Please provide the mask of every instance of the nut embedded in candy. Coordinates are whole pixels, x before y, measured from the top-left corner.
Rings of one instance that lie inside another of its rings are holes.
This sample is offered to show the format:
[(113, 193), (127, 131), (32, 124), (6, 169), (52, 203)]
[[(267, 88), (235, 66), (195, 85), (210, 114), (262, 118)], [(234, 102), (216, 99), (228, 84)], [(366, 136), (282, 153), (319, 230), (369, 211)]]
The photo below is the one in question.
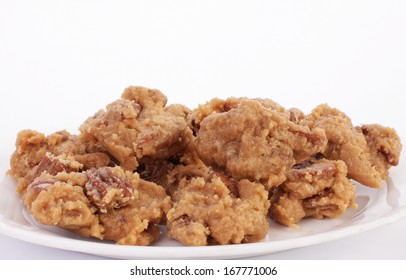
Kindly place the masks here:
[(130, 179), (127, 178), (125, 173), (120, 171), (119, 169), (115, 169), (111, 167), (102, 167), (100, 168), (87, 170), (86, 174), (88, 181), (85, 186), (86, 195), (95, 206), (99, 207), (102, 212), (105, 212), (105, 208), (119, 208), (128, 204), (134, 198), (133, 191)]
[(224, 100), (215, 98), (193, 110), (179, 104), (167, 105), (167, 98), (158, 90), (129, 86), (118, 100), (114, 101), (85, 121), (80, 128), (80, 134), (75, 136), (63, 130), (46, 136), (36, 131), (24, 130), (18, 134), (15, 151), (12, 156), (10, 173), (17, 181), (17, 190), (33, 217), (43, 224), (58, 226), (82, 236), (114, 241), (124, 245), (149, 245), (161, 237), (161, 228), (157, 225), (166, 226), (167, 235), (185, 245), (235, 244), (260, 241), (271, 231), (270, 218), (283, 225), (294, 227), (304, 218), (333, 218), (341, 216), (348, 208), (356, 208), (356, 190), (350, 178), (370, 187), (380, 187), (389, 174), (389, 169), (399, 163), (402, 144), (395, 130), (375, 124), (354, 127), (350, 118), (340, 111), (325, 104), (320, 105), (307, 115), (297, 108), (286, 109), (270, 99), (230, 97)]

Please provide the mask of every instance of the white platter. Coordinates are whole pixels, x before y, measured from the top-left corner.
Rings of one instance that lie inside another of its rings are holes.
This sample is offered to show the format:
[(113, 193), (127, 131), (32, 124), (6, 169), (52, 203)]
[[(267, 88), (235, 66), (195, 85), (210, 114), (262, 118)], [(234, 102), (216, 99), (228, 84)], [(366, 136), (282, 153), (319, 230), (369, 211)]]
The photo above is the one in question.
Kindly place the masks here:
[(300, 222), (300, 230), (296, 231), (279, 225), (272, 222), (266, 238), (259, 243), (201, 247), (185, 247), (165, 236), (163, 231), (161, 240), (152, 246), (124, 246), (94, 239), (86, 239), (59, 228), (40, 225), (27, 212), (15, 190), (15, 181), (6, 175), (0, 183), (1, 188), (0, 205), (0, 233), (25, 241), (45, 246), (107, 257), (123, 259), (204, 259), (239, 258), (272, 253), (290, 249), (303, 247), (339, 239), (373, 229), (395, 221), (406, 216), (406, 192), (400, 188), (393, 179), (388, 179), (382, 189), (371, 189), (357, 184), (357, 191), (358, 195), (357, 202), (360, 207), (356, 210), (348, 210), (341, 219), (327, 219), (321, 220), (307, 219)]

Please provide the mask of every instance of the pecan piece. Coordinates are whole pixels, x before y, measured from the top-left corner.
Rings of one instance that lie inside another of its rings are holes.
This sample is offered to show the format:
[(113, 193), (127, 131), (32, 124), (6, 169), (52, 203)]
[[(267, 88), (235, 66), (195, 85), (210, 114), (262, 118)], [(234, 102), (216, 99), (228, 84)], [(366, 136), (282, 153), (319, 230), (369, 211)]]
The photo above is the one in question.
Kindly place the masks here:
[(398, 157), (390, 152), (384, 147), (380, 147), (378, 150), (379, 153), (384, 157), (388, 164), (394, 166), (398, 165)]
[(236, 104), (231, 103), (226, 101), (223, 105), (223, 108), (224, 112), (227, 112), (236, 107)]
[(280, 186), (272, 190), (271, 197), (271, 208), (270, 213), (272, 218), (281, 224), (294, 227), (300, 220), (306, 217), (311, 217), (319, 219), (326, 217), (332, 218), (341, 216), (348, 207), (356, 209), (357, 205), (355, 202), (356, 197), (355, 186), (351, 183), (347, 177), (347, 167), (343, 161), (333, 161), (324, 159), (316, 160), (320, 155), (297, 164), (289, 172), (287, 176), (287, 180)]
[(88, 181), (85, 185), (86, 194), (90, 201), (102, 211), (100, 212), (106, 212), (106, 208), (119, 208), (128, 204), (133, 198), (133, 191), (131, 181), (126, 176), (124, 172), (118, 176), (115, 171), (114, 173), (115, 168), (107, 167), (102, 167), (97, 169), (93, 168), (87, 171), (86, 174)]
[(286, 111), (289, 113), (289, 120), (297, 124), (305, 117), (304, 113), (300, 110), (296, 108), (292, 108)]
[(291, 168), (294, 169), (298, 170), (307, 168), (313, 165), (314, 163), (315, 162), (309, 159), (304, 161), (303, 161), (296, 164)]
[(305, 178), (308, 173), (312, 176), (318, 176), (318, 178), (327, 178), (330, 176), (334, 176), (337, 171), (337, 169), (334, 163), (330, 162), (324, 162), (324, 163), (312, 161), (313, 160), (307, 160), (293, 166), (291, 173), (293, 175), (298, 177), (296, 178)]
[(357, 131), (363, 134), (368, 144), (371, 155), (370, 160), (375, 161), (374, 164), (375, 168), (381, 173), (382, 180), (387, 177), (387, 172), (390, 166), (394, 166), (398, 165), (399, 161), (400, 154), (402, 149), (402, 145), (399, 137), (394, 129), (376, 124), (370, 124), (356, 127)]
[(28, 184), (27, 191), (33, 190), (31, 191), (33, 191), (37, 194), (44, 190), (47, 190), (49, 186), (50, 186), (57, 182), (56, 180), (50, 179), (43, 179), (39, 178), (35, 180), (29, 185)]
[(81, 167), (81, 165), (75, 161), (74, 160), (73, 158), (70, 158), (62, 156), (55, 156), (50, 153), (46, 153), (44, 157), (40, 162), (38, 165), (34, 174), (34, 178), (35, 178), (39, 176), (45, 171), (51, 175), (55, 175), (61, 172), (74, 172), (78, 171)]

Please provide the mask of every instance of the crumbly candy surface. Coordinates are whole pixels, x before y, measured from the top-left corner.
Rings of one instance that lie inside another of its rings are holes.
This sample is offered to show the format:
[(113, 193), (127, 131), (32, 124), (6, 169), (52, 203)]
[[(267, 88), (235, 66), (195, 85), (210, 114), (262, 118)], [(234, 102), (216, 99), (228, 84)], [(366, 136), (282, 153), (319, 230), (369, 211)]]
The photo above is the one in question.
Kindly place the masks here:
[(265, 237), (269, 226), (267, 215), (269, 206), (268, 195), (263, 185), (245, 180), (237, 182), (238, 196), (233, 195), (221, 178), (215, 175), (208, 178), (200, 177), (195, 177), (189, 181), (185, 180), (181, 181), (181, 185), (177, 191), (173, 194), (174, 206), (168, 213), (168, 235), (186, 245), (193, 246), (201, 246), (211, 244), (234, 244), (258, 241)]
[(164, 159), (172, 156), (181, 151), (187, 145), (191, 138), (191, 132), (186, 123), (185, 117), (183, 117), (181, 108), (173, 106), (165, 110), (166, 98), (160, 91), (147, 89), (139, 87), (128, 87), (122, 95), (122, 98), (108, 105), (105, 110), (101, 110), (83, 124), (80, 129), (83, 138), (87, 141), (96, 143), (104, 148), (111, 156), (115, 158), (122, 167), (130, 171), (134, 170), (138, 167), (139, 162), (157, 159)]
[(157, 225), (165, 222), (166, 213), (171, 209), (172, 205), (170, 198), (162, 187), (153, 183), (142, 180), (140, 179), (134, 194), (135, 198), (128, 206), (115, 209), (111, 208), (105, 213), (100, 214), (100, 220), (105, 229), (105, 239), (114, 240), (119, 244), (130, 245), (148, 245), (159, 238), (160, 231)]
[(18, 179), (25, 177), (29, 171), (36, 167), (44, 158), (47, 152), (57, 156), (62, 155), (74, 156), (75, 160), (84, 165), (84, 168), (87, 168), (105, 166), (110, 164), (110, 158), (103, 152), (101, 148), (88, 142), (83, 141), (78, 135), (72, 135), (66, 131), (60, 131), (46, 136), (42, 133), (32, 130), (24, 130), (18, 133), (16, 143), (16, 149), (11, 158), (10, 164), (11, 168), (9, 174)]
[(289, 170), (297, 161), (323, 151), (327, 143), (327, 139), (322, 129), (311, 130), (307, 127), (291, 122), (287, 116), (276, 111), (265, 107), (259, 102), (254, 100), (244, 100), (235, 108), (223, 113), (211, 114), (200, 123), (200, 128), (195, 141), (197, 151), (199, 155), (206, 164), (216, 166), (224, 169), (234, 177), (238, 179), (247, 179), (262, 182), (269, 187), (278, 186), (286, 180), (286, 175)]
[(17, 190), (20, 194), (24, 194), (28, 185), (33, 182), (35, 178), (39, 177), (43, 172), (47, 173), (51, 175), (55, 175), (61, 172), (69, 172), (78, 171), (84, 167), (83, 165), (78, 162), (71, 156), (67, 156), (64, 154), (57, 156), (54, 155), (49, 152), (46, 152), (41, 161), (33, 168), (29, 170), (25, 177), (18, 178)]
[(311, 217), (319, 219), (326, 217), (333, 218), (341, 216), (349, 207), (355, 209), (357, 208), (356, 201), (356, 188), (347, 177), (347, 169), (343, 161), (317, 160), (310, 159), (294, 166), (289, 172), (287, 176), (287, 180), (280, 186), (271, 190), (271, 200), (272, 206), (270, 210), (271, 217), (276, 221), (284, 225), (290, 226), (294, 226), (302, 219), (306, 217)]
[(32, 130), (23, 130), (17, 135), (16, 149), (11, 158), (9, 174), (17, 180), (17, 190), (28, 210), (36, 220), (45, 225), (57, 226), (82, 236), (114, 241), (122, 245), (150, 245), (161, 237), (161, 226), (165, 226), (167, 235), (185, 245), (192, 246), (235, 244), (261, 241), (272, 229), (271, 219), (283, 225), (297, 227), (303, 218), (339, 218), (348, 208), (357, 208), (355, 187), (350, 178), (367, 186), (378, 188), (389, 175), (389, 168), (398, 165), (402, 148), (401, 140), (394, 129), (377, 124), (353, 126), (350, 118), (342, 112), (325, 104), (320, 105), (307, 115), (297, 108), (286, 109), (271, 99), (251, 98), (215, 98), (193, 110), (179, 104), (167, 104), (167, 98), (158, 90), (132, 86), (125, 89), (121, 97), (86, 120), (81, 126), (79, 135), (73, 135), (64, 130), (48, 135)]
[(132, 245), (148, 245), (159, 238), (160, 233), (157, 225), (165, 220), (165, 216), (173, 204), (161, 186), (140, 179), (137, 173), (132, 173), (124, 170), (119, 167), (101, 167), (83, 172), (71, 172), (61, 171), (53, 175), (44, 171), (29, 184), (23, 196), (23, 201), (32, 215), (40, 222), (46, 225), (58, 226), (84, 236), (115, 241), (119, 244)]
[(328, 140), (327, 148), (323, 153), (328, 159), (339, 160), (343, 160), (347, 166), (349, 177), (367, 186), (377, 188), (381, 187), (382, 181), (386, 179), (388, 175), (388, 171), (391, 166), (397, 165), (401, 150), (400, 138), (393, 129), (383, 127), (379, 125), (365, 125), (359, 128), (354, 127), (349, 117), (342, 112), (325, 104), (322, 104), (314, 109), (301, 123), (312, 128), (319, 128), (324, 130)]
[(41, 176), (36, 178), (28, 187), (26, 192), (23, 196), (23, 201), (32, 215), (42, 224), (58, 226), (62, 228), (76, 232), (83, 236), (89, 237), (91, 236), (102, 239), (104, 230), (98, 219), (97, 208), (91, 204), (84, 192), (83, 187), (86, 181), (86, 175), (79, 173), (71, 173), (61, 172), (54, 176), (44, 172)]
[(194, 110), (187, 115), (188, 124), (196, 135), (200, 128), (200, 123), (207, 117), (213, 114), (218, 113), (222, 113), (230, 111), (230, 110), (239, 106), (241, 102), (248, 100), (254, 100), (260, 103), (264, 107), (278, 111), (280, 113), (288, 115), (286, 111), (282, 106), (270, 99), (264, 99), (256, 98), (258, 99), (239, 98), (231, 97), (224, 100), (217, 98), (211, 100), (204, 104), (200, 105)]

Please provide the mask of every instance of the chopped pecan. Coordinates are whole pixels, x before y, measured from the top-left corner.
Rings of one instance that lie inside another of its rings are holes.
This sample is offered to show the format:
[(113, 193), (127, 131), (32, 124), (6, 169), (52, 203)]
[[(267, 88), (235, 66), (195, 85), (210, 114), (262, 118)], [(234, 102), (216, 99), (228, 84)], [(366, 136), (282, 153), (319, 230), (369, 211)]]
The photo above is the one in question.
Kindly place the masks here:
[(364, 126), (361, 127), (357, 127), (355, 128), (359, 130), (360, 129), (363, 134), (363, 135), (368, 136), (369, 134), (369, 130)]
[(390, 165), (395, 166), (398, 164), (398, 160), (396, 156), (389, 152), (383, 147), (382, 147), (378, 149), (378, 152), (383, 155), (386, 160)]
[(59, 173), (64, 171), (69, 172), (78, 171), (78, 166), (74, 166), (69, 164), (68, 160), (64, 160), (60, 157), (53, 156), (52, 154), (48, 153), (46, 153), (44, 157), (38, 165), (35, 172), (34, 177), (35, 178), (39, 176), (43, 171), (47, 171), (50, 175), (55, 175)]
[(223, 108), (224, 112), (227, 112), (234, 108), (235, 108), (236, 104), (228, 103), (230, 102), (226, 102), (223, 104)]
[(393, 129), (375, 124), (370, 125), (363, 125), (356, 128), (358, 132), (362, 132), (369, 146), (372, 153), (376, 153), (382, 156), (381, 158), (388, 164), (394, 166), (398, 165), (399, 161), (399, 157), (401, 149), (401, 145), (399, 137)]
[(309, 159), (310, 160), (306, 160), (298, 163), (293, 166), (292, 169), (302, 169), (307, 168), (313, 165), (315, 163)]
[(51, 179), (37, 179), (29, 185), (28, 185), (27, 189), (28, 191), (31, 190), (35, 191), (37, 194), (44, 190), (46, 190), (49, 186), (53, 185), (53, 184), (58, 181)]
[[(93, 168), (87, 171), (86, 173), (88, 180), (85, 186), (87, 196), (92, 203), (97, 206), (101, 208), (109, 207), (118, 208), (128, 203), (133, 194), (132, 185), (129, 179), (124, 176), (120, 177), (116, 175), (112, 172), (112, 168), (108, 167), (102, 167), (97, 169)], [(106, 195), (110, 192), (113, 192), (113, 195)]]
[(320, 205), (320, 201), (322, 198), (326, 198), (331, 197), (334, 195), (334, 190), (331, 189), (333, 188), (327, 188), (322, 191), (322, 192), (311, 197), (307, 198), (303, 200), (303, 206), (306, 208), (311, 208), (323, 206), (327, 206), (325, 205)]
[(304, 113), (300, 110), (296, 108), (292, 108), (288, 110), (289, 116), (289, 120), (292, 122), (297, 123), (305, 117)]
[(313, 176), (317, 176), (320, 178), (325, 178), (334, 175), (337, 171), (337, 170), (336, 166), (332, 163), (328, 163), (314, 162), (311, 160), (307, 160), (302, 162), (295, 165), (292, 170), (293, 174), (297, 176), (299, 178), (306, 177), (307, 173)]
[(111, 109), (110, 113), (113, 120), (123, 120), (132, 118), (136, 118), (141, 112), (142, 110), (142, 106), (136, 102), (127, 100), (120, 99), (107, 106), (107, 108)]
[(137, 112), (137, 116), (142, 110), (142, 106), (139, 104), (134, 102), (133, 105), (133, 109)]

